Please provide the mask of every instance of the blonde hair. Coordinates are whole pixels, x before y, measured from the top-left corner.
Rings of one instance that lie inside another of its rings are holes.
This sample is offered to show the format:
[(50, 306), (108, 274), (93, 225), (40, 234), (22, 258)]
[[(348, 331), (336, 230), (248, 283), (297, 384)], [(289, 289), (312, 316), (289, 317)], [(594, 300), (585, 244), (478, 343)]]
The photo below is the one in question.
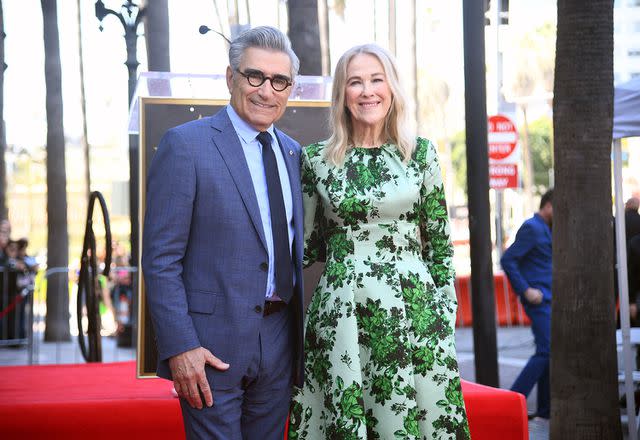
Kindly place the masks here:
[(377, 58), (382, 65), (392, 94), (392, 101), (390, 109), (385, 118), (384, 125), (384, 138), (395, 144), (406, 163), (411, 158), (416, 144), (415, 135), (409, 132), (407, 118), (407, 99), (400, 84), (397, 66), (394, 57), (387, 51), (376, 44), (365, 44), (351, 48), (344, 53), (337, 63), (333, 79), (332, 100), (329, 122), (332, 131), (325, 148), (325, 155), (328, 160), (337, 166), (343, 165), (345, 155), (349, 148), (353, 147), (353, 129), (350, 115), (345, 104), (345, 93), (348, 65), (355, 56), (362, 54), (368, 54)]

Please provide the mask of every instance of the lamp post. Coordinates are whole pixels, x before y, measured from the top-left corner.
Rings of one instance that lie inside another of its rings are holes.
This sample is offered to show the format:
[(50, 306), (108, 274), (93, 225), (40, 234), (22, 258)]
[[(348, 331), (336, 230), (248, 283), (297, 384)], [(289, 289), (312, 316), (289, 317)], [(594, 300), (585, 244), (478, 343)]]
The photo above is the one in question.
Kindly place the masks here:
[[(98, 0), (95, 4), (95, 14), (100, 22), (99, 30), (103, 30), (102, 22), (105, 17), (112, 15), (118, 18), (123, 27), (125, 32), (124, 36), (126, 44), (127, 58), (125, 64), (128, 69), (128, 101), (130, 106), (134, 96), (139, 63), (137, 59), (137, 41), (138, 35), (137, 30), (145, 13), (145, 9), (140, 7), (129, 0), (122, 4), (119, 12), (106, 8), (102, 0)], [(131, 135), (129, 141), (130, 182), (129, 189), (129, 194), (131, 233), (131, 266), (137, 266), (138, 256), (138, 186), (139, 179), (138, 164), (138, 145), (137, 138)]]
[(131, 104), (135, 90), (137, 69), (139, 65), (137, 58), (137, 40), (138, 36), (137, 29), (141, 23), (145, 13), (145, 8), (141, 8), (131, 0), (127, 0), (121, 7), (120, 12), (117, 12), (111, 9), (106, 8), (102, 0), (97, 0), (95, 6), (95, 14), (100, 22), (99, 30), (103, 31), (102, 20), (109, 15), (113, 15), (118, 18), (124, 29), (125, 33), (124, 37), (126, 43), (127, 59), (125, 63), (128, 69), (128, 80), (129, 103)]
[[(103, 31), (102, 20), (109, 15), (116, 16), (124, 28), (127, 56), (126, 65), (128, 69), (128, 103), (132, 104), (136, 86), (138, 62), (137, 57), (137, 48), (138, 28), (145, 14), (145, 8), (139, 6), (128, 0), (121, 5), (119, 12), (106, 8), (102, 0), (97, 0), (95, 4), (95, 14), (100, 22), (99, 30)], [(138, 139), (136, 135), (129, 135), (129, 160), (130, 170), (129, 201), (131, 230), (130, 239), (131, 247), (130, 266), (138, 267), (138, 239), (139, 223), (138, 219), (139, 199), (138, 194), (139, 180)], [(132, 337), (132, 329), (136, 324), (137, 295), (133, 295), (132, 325), (126, 328), (122, 340), (117, 341), (119, 346), (131, 346), (135, 337)], [(132, 276), (133, 284), (133, 292), (137, 291), (137, 276)]]

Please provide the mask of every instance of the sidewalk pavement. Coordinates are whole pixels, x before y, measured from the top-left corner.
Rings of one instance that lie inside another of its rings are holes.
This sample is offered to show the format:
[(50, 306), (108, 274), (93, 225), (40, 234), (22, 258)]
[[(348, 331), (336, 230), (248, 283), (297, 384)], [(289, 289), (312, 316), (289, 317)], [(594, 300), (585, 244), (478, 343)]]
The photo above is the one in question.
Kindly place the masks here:
[[(509, 388), (534, 350), (533, 338), (529, 327), (498, 327), (497, 335), (500, 388)], [(33, 364), (44, 364), (84, 363), (76, 336), (72, 336), (72, 342), (58, 343), (46, 343), (42, 341), (42, 333), (37, 333), (34, 343)], [(457, 328), (456, 333), (456, 341), (459, 365), (462, 379), (475, 381), (473, 345), (473, 334), (471, 328)], [(111, 362), (135, 360), (135, 348), (118, 348), (114, 337), (102, 337), (102, 344), (103, 362)], [(12, 348), (8, 347), (0, 347), (0, 366), (13, 365), (28, 365), (28, 352), (26, 346)], [(529, 422), (530, 440), (545, 440), (549, 438), (549, 426), (548, 421), (539, 420)], [(536, 407), (536, 392), (535, 387), (527, 402), (529, 412), (534, 412)]]
[[(530, 327), (497, 327), (498, 362), (499, 372), (499, 387), (503, 389), (509, 389), (535, 349), (533, 338)], [(456, 328), (456, 342), (457, 354), (461, 377), (466, 380), (475, 382), (475, 372), (472, 327)], [(542, 419), (537, 419), (529, 422), (529, 430), (530, 440), (547, 440), (549, 436), (549, 421)], [(534, 387), (527, 400), (528, 413), (534, 413), (536, 409), (536, 399), (537, 389)]]

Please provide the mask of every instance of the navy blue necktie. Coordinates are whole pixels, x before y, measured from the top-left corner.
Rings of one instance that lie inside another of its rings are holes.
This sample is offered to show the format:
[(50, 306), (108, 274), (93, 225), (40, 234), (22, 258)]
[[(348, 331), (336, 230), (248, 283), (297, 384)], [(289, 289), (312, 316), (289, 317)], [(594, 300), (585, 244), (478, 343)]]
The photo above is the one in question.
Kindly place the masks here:
[(279, 174), (275, 155), (271, 146), (271, 135), (267, 132), (260, 132), (257, 137), (262, 146), (263, 162), (266, 178), (271, 219), (275, 272), (275, 294), (287, 303), (291, 299), (293, 292), (293, 282), (292, 261), (290, 252), (288, 232), (288, 225)]

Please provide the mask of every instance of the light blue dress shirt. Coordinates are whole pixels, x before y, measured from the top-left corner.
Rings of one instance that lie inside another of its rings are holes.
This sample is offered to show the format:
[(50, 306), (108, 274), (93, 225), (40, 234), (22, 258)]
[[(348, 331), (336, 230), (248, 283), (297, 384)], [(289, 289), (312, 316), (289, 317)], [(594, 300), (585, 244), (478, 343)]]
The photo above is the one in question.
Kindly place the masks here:
[[(256, 137), (260, 133), (240, 117), (231, 105), (227, 105), (226, 110), (240, 141), (250, 173), (260, 212), (262, 225), (268, 248), (268, 273), (266, 290), (265, 294), (266, 298), (271, 298), (274, 294), (275, 286), (273, 246), (273, 237), (271, 225), (271, 218), (266, 179), (263, 163), (262, 146)], [(288, 227), (289, 249), (291, 254), (294, 233), (293, 222), (293, 205), (290, 182), (284, 158), (276, 138), (273, 125), (266, 130), (271, 136), (272, 146), (276, 159), (285, 208)]]

